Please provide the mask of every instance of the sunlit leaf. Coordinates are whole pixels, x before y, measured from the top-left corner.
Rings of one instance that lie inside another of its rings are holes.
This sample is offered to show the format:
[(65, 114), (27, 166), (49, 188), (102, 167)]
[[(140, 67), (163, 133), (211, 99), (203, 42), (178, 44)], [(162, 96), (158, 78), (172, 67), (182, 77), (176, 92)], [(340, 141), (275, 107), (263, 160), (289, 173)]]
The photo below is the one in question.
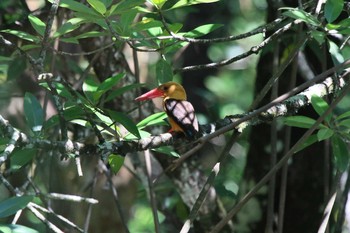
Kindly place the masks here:
[(220, 0), (181, 0), (177, 1), (174, 5), (169, 8), (170, 9), (175, 9), (177, 8), (189, 6), (197, 4), (210, 3), (218, 2)]
[(22, 31), (7, 29), (3, 30), (0, 31), (1, 32), (2, 32), (6, 33), (11, 34), (20, 38), (24, 40), (31, 41), (29, 42), (39, 43), (40, 41), (40, 39), (36, 36), (30, 34)]
[(209, 34), (211, 32), (218, 29), (219, 28), (223, 26), (222, 24), (205, 24), (207, 25), (202, 25), (186, 33), (185, 34), (186, 37), (194, 37), (192, 38), (198, 37)]
[(343, 62), (344, 62), (344, 58), (337, 44), (330, 40), (328, 40), (329, 50), (330, 53), (333, 61), (335, 65), (339, 64)]
[(87, 1), (92, 8), (96, 10), (96, 11), (102, 15), (104, 15), (105, 14), (107, 10), (106, 9), (106, 5), (105, 7), (104, 3), (99, 0), (87, 0)]
[(320, 26), (321, 24), (316, 17), (307, 12), (304, 11), (300, 9), (294, 8), (284, 7), (279, 9), (285, 10), (287, 10), (282, 13), (282, 15), (295, 19), (298, 19), (303, 21), (314, 26)]
[[(329, 106), (327, 102), (320, 97), (316, 95), (313, 95), (311, 98), (311, 103), (314, 109), (318, 114), (320, 116), (327, 110)], [(329, 123), (331, 119), (331, 114), (329, 114), (325, 117), (325, 121)]]
[(114, 174), (118, 173), (118, 172), (124, 163), (125, 157), (123, 157), (119, 155), (111, 154), (111, 156), (110, 154), (108, 158), (108, 162), (110, 166), (110, 167)]
[(326, 12), (324, 13), (326, 20), (330, 23), (331, 23), (338, 18), (338, 17), (341, 13), (344, 5), (344, 0), (327, 0), (325, 4), (324, 11)]
[(0, 232), (3, 233), (39, 233), (38, 231), (28, 227), (22, 225), (12, 224), (0, 224)]
[(32, 201), (33, 200), (33, 196), (28, 196), (30, 195), (26, 196), (12, 197), (1, 202), (0, 203), (0, 218), (2, 218), (10, 216), (16, 213), (17, 211), (22, 209), (26, 207), (28, 203)]
[(35, 30), (39, 35), (44, 36), (46, 26), (44, 22), (42, 21), (37, 17), (33, 15), (29, 15), (28, 18), (31, 24)]
[(85, 19), (79, 18), (72, 18), (65, 23), (54, 33), (53, 37), (56, 38), (66, 34), (75, 30), (85, 21)]
[(112, 5), (109, 11), (109, 13), (107, 13), (107, 15), (120, 14), (125, 12), (129, 10), (134, 8), (134, 7), (143, 5), (145, 1), (143, 0), (122, 0), (116, 4)]
[(116, 75), (106, 79), (107, 80), (105, 80), (98, 86), (97, 91), (104, 91), (104, 92), (109, 90), (119, 81), (124, 77), (125, 77), (125, 75), (124, 73), (120, 73)]
[(164, 125), (167, 123), (164, 120), (167, 116), (165, 112), (157, 112), (159, 113), (155, 113), (149, 116), (138, 123), (137, 126), (139, 129), (146, 128), (144, 127), (155, 125)]

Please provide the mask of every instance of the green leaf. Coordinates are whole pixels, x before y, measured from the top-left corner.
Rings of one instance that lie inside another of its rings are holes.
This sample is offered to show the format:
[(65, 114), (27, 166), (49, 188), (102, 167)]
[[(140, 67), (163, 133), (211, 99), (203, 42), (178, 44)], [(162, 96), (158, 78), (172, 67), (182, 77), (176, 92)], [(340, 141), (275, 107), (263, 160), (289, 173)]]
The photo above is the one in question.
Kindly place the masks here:
[(339, 120), (350, 117), (350, 111), (348, 111), (344, 113), (337, 117), (336, 120)]
[(22, 209), (26, 207), (28, 203), (32, 201), (33, 200), (33, 196), (21, 196), (19, 197), (15, 196), (17, 197), (12, 197), (1, 202), (0, 203), (0, 218), (2, 218), (10, 216), (16, 213), (17, 211)]
[(116, 75), (106, 79), (107, 80), (105, 80), (98, 86), (97, 91), (101, 91), (105, 92), (109, 90), (119, 81), (124, 77), (125, 77), (125, 73), (120, 73)]
[(136, 137), (141, 138), (140, 133), (138, 129), (132, 120), (125, 114), (121, 112), (111, 111), (112, 110), (108, 111), (108, 112), (111, 118), (115, 120), (117, 122), (124, 126), (129, 132), (136, 136)]
[(156, 67), (156, 72), (158, 83), (165, 83), (171, 81), (173, 78), (173, 74), (171, 65), (169, 63), (162, 59), (161, 59), (157, 62)]
[(167, 116), (165, 112), (157, 112), (159, 113), (155, 113), (149, 116), (138, 123), (137, 126), (140, 129), (142, 129), (148, 126), (157, 125), (167, 125), (165, 121), (164, 120)]
[(107, 10), (106, 9), (106, 5), (105, 7), (104, 3), (99, 0), (87, 0), (87, 1), (92, 8), (96, 10), (96, 11), (102, 15), (104, 15), (105, 14)]
[(167, 10), (174, 9), (176, 9), (177, 8), (189, 6), (197, 4), (208, 3), (212, 3), (220, 1), (218, 0), (178, 0), (180, 1), (176, 1), (176, 3)]
[(331, 141), (333, 154), (335, 160), (335, 164), (337, 168), (340, 172), (342, 172), (346, 171), (349, 164), (349, 154), (347, 146), (344, 142), (339, 136), (335, 135), (336, 136), (333, 136)]
[(209, 34), (210, 33), (219, 28), (223, 26), (222, 24), (205, 24), (207, 25), (202, 25), (184, 34), (186, 37), (190, 37), (194, 38)]
[(164, 4), (167, 0), (152, 0), (148, 1), (150, 2), (159, 9), (161, 9)]
[(305, 116), (289, 116), (291, 117), (286, 117), (284, 121), (286, 125), (296, 127), (303, 128), (307, 128), (307, 129), (311, 127), (311, 126), (317, 121), (313, 119)]
[(295, 19), (301, 20), (309, 24), (317, 27), (321, 25), (317, 18), (307, 12), (304, 11), (300, 9), (294, 8), (284, 7), (279, 9), (283, 10), (287, 10), (283, 12), (282, 15)]
[(87, 38), (98, 37), (108, 35), (108, 33), (107, 32), (93, 31), (88, 31), (90, 32), (83, 33), (75, 37), (65, 38), (60, 38), (61, 41), (69, 43), (74, 43), (78, 44), (80, 42), (77, 40)]
[(33, 15), (29, 15), (28, 18), (31, 24), (35, 30), (39, 35), (44, 36), (46, 26), (44, 22), (42, 21), (37, 17)]
[(320, 129), (317, 133), (318, 142), (319, 141), (325, 140), (333, 136), (334, 132), (333, 130), (328, 128), (323, 128), (325, 129)]
[(92, 103), (96, 104), (98, 100), (99, 96), (97, 92), (96, 92), (100, 84), (98, 80), (91, 76), (87, 76), (89, 77), (85, 79), (85, 80), (82, 87), (84, 94)]
[(21, 31), (6, 29), (5, 30), (1, 30), (0, 32), (2, 32), (6, 33), (11, 34), (20, 38), (24, 40), (25, 40), (36, 43), (40, 43), (40, 39), (38, 37), (25, 32)]
[[(318, 114), (320, 116), (327, 110), (329, 106), (327, 102), (322, 99), (321, 97), (314, 95), (311, 98), (311, 103), (314, 109)], [(329, 114), (325, 117), (325, 121), (329, 123), (331, 120), (331, 114)]]
[(145, 1), (143, 0), (122, 0), (116, 4), (112, 5), (109, 11), (110, 12), (106, 14), (109, 15), (111, 15), (120, 14), (130, 10), (131, 9), (136, 8), (134, 7), (139, 6), (143, 4), (144, 4)]
[(325, 17), (328, 22), (331, 23), (338, 18), (342, 11), (344, 4), (344, 0), (327, 0), (325, 4), (324, 10), (325, 12)]
[(313, 30), (311, 32), (312, 39), (313, 38), (317, 41), (319, 45), (322, 45), (325, 41), (325, 36), (326, 36), (324, 32)]
[(38, 231), (31, 228), (29, 228), (25, 226), (14, 224), (0, 224), (0, 232), (3, 233), (39, 233)]
[(37, 149), (33, 148), (28, 148), (24, 149), (19, 149), (14, 151), (10, 158), (11, 169), (13, 170), (17, 170), (21, 168), (33, 159), (37, 152)]
[(174, 150), (175, 149), (169, 146), (164, 146), (162, 147), (161, 147), (153, 149), (152, 150), (157, 152), (160, 153), (161, 153), (175, 157), (180, 157), (180, 155)]
[(302, 150), (318, 141), (318, 139), (317, 135), (314, 134), (314, 135), (309, 136), (304, 142), (303, 144), (299, 146), (297, 150), (294, 152), (296, 153)]
[(108, 94), (107, 95), (105, 101), (106, 102), (110, 101), (120, 96), (126, 92), (136, 88), (144, 86), (144, 84), (140, 84), (138, 83), (136, 84), (131, 84), (117, 89), (112, 91)]
[[(61, 0), (59, 4), (60, 7), (67, 8), (70, 10), (86, 14), (90, 15), (99, 16), (95, 11), (83, 4), (77, 1), (73, 0)], [(53, 3), (53, 0), (49, 0), (49, 2)]]
[(24, 101), (24, 111), (25, 117), (29, 126), (32, 130), (34, 132), (40, 131), (42, 127), (44, 120), (44, 115), (43, 110), (39, 102), (35, 96), (28, 92), (25, 94)]
[(340, 121), (338, 125), (340, 126), (344, 126), (350, 129), (350, 119), (346, 119), (341, 121)]
[(27, 67), (27, 59), (24, 57), (18, 57), (9, 64), (7, 73), (8, 79), (9, 80), (15, 80), (23, 75), (24, 72)]
[(332, 41), (328, 40), (329, 51), (330, 53), (334, 64), (336, 65), (344, 62), (344, 58), (337, 44), (336, 44)]
[(75, 30), (80, 27), (80, 26), (85, 20), (86, 19), (78, 18), (72, 18), (65, 23), (54, 33), (53, 37), (56, 38), (66, 34)]
[(108, 162), (114, 174), (118, 173), (118, 172), (124, 163), (125, 157), (123, 157), (119, 155), (111, 154), (108, 158)]

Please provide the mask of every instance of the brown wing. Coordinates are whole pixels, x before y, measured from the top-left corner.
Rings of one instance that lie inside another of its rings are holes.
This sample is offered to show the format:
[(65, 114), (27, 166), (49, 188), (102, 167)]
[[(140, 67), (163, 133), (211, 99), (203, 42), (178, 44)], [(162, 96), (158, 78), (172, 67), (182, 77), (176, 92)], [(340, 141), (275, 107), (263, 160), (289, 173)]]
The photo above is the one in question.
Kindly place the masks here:
[(195, 114), (194, 109), (191, 103), (183, 100), (167, 99), (164, 103), (164, 107), (167, 114), (183, 131), (187, 137), (192, 138), (193, 138), (198, 131), (199, 127), (198, 126), (198, 122)]

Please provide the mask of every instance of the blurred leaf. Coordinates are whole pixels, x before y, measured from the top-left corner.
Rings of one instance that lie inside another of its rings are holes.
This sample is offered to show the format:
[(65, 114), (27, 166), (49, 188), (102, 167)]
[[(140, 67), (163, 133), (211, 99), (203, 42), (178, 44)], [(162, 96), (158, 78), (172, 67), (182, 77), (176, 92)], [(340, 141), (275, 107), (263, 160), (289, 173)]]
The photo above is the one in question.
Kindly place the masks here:
[(116, 75), (106, 79), (107, 80), (105, 80), (98, 86), (97, 91), (104, 91), (104, 92), (109, 90), (119, 81), (124, 77), (125, 77), (125, 73), (120, 73)]
[(333, 130), (328, 128), (326, 128), (318, 130), (317, 135), (318, 141), (326, 140), (327, 139), (333, 136), (334, 132)]
[(142, 129), (148, 126), (157, 125), (164, 125), (167, 123), (164, 120), (167, 116), (165, 112), (157, 112), (159, 113), (155, 113), (149, 116), (138, 123), (137, 126), (140, 129)]
[(159, 9), (161, 9), (164, 4), (167, 0), (150, 0), (151, 3)]
[(156, 74), (158, 82), (159, 83), (165, 83), (173, 80), (173, 74), (171, 65), (166, 61), (162, 59), (161, 59), (157, 62), (156, 67)]
[(311, 127), (316, 121), (317, 120), (304, 116), (289, 116), (291, 117), (286, 117), (284, 121), (286, 125), (296, 127), (303, 128), (307, 128), (307, 129)]
[(118, 173), (118, 172), (124, 163), (125, 157), (119, 155), (111, 154), (108, 158), (108, 162), (114, 174)]
[(309, 136), (302, 145), (301, 144), (295, 152), (296, 153), (302, 150), (318, 141), (318, 139), (317, 135), (314, 134), (314, 135)]
[(319, 45), (322, 45), (325, 41), (325, 36), (326, 36), (324, 32), (316, 31), (317, 30), (312, 30), (311, 33), (312, 38), (313, 38), (317, 41)]
[(56, 38), (66, 34), (75, 30), (82, 24), (85, 20), (81, 18), (72, 18), (65, 23), (54, 33), (53, 37)]
[(22, 39), (32, 42), (36, 43), (40, 43), (40, 39), (38, 37), (25, 32), (21, 31), (6, 29), (5, 30), (1, 30), (0, 32), (2, 32), (14, 35)]
[(298, 19), (303, 21), (309, 24), (317, 27), (321, 25), (317, 18), (307, 12), (304, 11), (300, 9), (287, 7), (279, 8), (282, 10), (287, 10), (282, 13), (282, 15), (295, 19)]
[(42, 127), (44, 120), (44, 115), (43, 110), (39, 102), (35, 96), (28, 92), (25, 94), (24, 101), (24, 113), (29, 127), (35, 132), (40, 131)]
[(92, 8), (96, 10), (96, 11), (102, 15), (104, 15), (105, 14), (107, 10), (106, 9), (106, 5), (105, 7), (104, 3), (99, 0), (87, 0), (87, 1)]
[[(95, 11), (83, 4), (77, 1), (71, 0), (61, 0), (59, 4), (60, 7), (67, 8), (73, 11), (79, 12), (90, 15), (99, 16)], [(52, 3), (54, 1), (52, 0), (47, 0)]]
[(206, 35), (223, 26), (222, 24), (205, 24), (207, 25), (202, 25), (184, 34), (187, 37), (194, 37), (192, 38), (199, 37), (205, 35)]
[(340, 126), (344, 126), (349, 129), (350, 129), (350, 119), (347, 119), (340, 121), (338, 125)]
[(29, 15), (28, 18), (31, 24), (35, 30), (39, 35), (44, 36), (46, 26), (44, 22), (42, 21), (37, 17), (33, 15)]
[(180, 0), (178, 1), (172, 6), (167, 10), (179, 8), (182, 7), (189, 6), (197, 4), (208, 3), (218, 2), (220, 0)]
[(141, 31), (156, 27), (161, 28), (163, 25), (161, 21), (155, 20), (152, 18), (143, 18), (142, 20), (133, 25), (133, 30), (137, 31)]
[(88, 76), (85, 80), (82, 87), (84, 94), (87, 98), (89, 100), (94, 104), (96, 104), (99, 98), (99, 96), (97, 92), (96, 92), (100, 84), (98, 80), (91, 76)]
[(151, 150), (158, 152), (159, 153), (161, 153), (175, 157), (180, 157), (180, 155), (174, 150), (175, 149), (169, 146), (164, 146), (157, 148)]
[(4, 201), (0, 202), (0, 218), (2, 218), (10, 216), (16, 213), (17, 211), (22, 209), (26, 207), (28, 203), (32, 201), (33, 200), (33, 196), (18, 196), (20, 197), (15, 196), (17, 197), (12, 197)]
[(9, 80), (15, 80), (21, 76), (24, 72), (27, 67), (27, 60), (26, 58), (21, 56), (22, 57), (19, 57), (14, 60), (9, 64), (7, 73), (8, 79)]
[(122, 0), (116, 4), (112, 5), (109, 11), (109, 14), (107, 12), (107, 16), (108, 15), (119, 14), (124, 13), (124, 12), (134, 8), (134, 7), (142, 5), (146, 1), (142, 0)]
[(134, 122), (125, 114), (121, 112), (111, 111), (112, 110), (108, 111), (109, 114), (112, 119), (121, 124), (131, 133), (136, 136), (136, 137), (141, 138), (139, 131)]
[[(316, 95), (313, 95), (311, 98), (311, 103), (314, 109), (318, 114), (320, 116), (327, 110), (329, 106), (327, 102), (325, 101), (320, 97)], [(332, 115), (328, 114), (325, 118), (325, 120), (328, 124), (331, 120)]]
[(36, 155), (37, 151), (37, 149), (33, 148), (23, 148), (25, 149), (21, 149), (15, 150), (13, 154), (11, 155), (10, 160), (11, 169), (16, 170), (20, 169), (22, 167), (32, 160), (35, 155)]
[(80, 42), (77, 40), (87, 38), (98, 37), (107, 35), (109, 34), (105, 32), (95, 31), (88, 31), (90, 32), (83, 33), (77, 36), (68, 38), (60, 38), (61, 41), (69, 43), (74, 43), (78, 44)]
[(336, 45), (333, 41), (329, 40), (328, 39), (329, 51), (330, 53), (333, 61), (335, 65), (339, 64), (343, 62), (344, 62), (344, 58), (337, 44)]
[(119, 96), (120, 96), (126, 92), (139, 87), (144, 86), (144, 84), (141, 84), (137, 83), (135, 84), (131, 84), (117, 89), (110, 92), (106, 97), (105, 102), (111, 101), (112, 100), (118, 97)]
[(0, 224), (0, 232), (3, 233), (39, 233), (38, 231), (31, 228), (29, 228), (25, 226), (14, 224), (6, 224), (4, 225)]
[(337, 117), (336, 120), (339, 120), (350, 117), (350, 111), (348, 111), (344, 113)]
[(337, 168), (340, 172), (342, 172), (346, 171), (349, 164), (349, 154), (347, 146), (344, 142), (339, 136), (335, 135), (336, 136), (333, 136), (331, 141), (332, 143), (332, 147), (333, 155), (335, 160), (335, 164)]
[(324, 11), (326, 12), (324, 13), (326, 20), (330, 23), (331, 23), (338, 18), (338, 17), (341, 13), (344, 5), (344, 0), (327, 0), (325, 4)]

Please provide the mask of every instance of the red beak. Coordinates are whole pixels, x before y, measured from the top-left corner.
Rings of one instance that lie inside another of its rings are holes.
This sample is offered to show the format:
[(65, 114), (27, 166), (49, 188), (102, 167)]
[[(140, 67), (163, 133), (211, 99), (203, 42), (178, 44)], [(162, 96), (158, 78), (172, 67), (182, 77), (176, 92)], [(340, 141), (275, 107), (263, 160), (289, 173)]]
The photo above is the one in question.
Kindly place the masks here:
[(162, 91), (156, 88), (140, 96), (135, 99), (136, 101), (140, 101), (147, 100), (159, 97), (161, 97), (165, 94)]

